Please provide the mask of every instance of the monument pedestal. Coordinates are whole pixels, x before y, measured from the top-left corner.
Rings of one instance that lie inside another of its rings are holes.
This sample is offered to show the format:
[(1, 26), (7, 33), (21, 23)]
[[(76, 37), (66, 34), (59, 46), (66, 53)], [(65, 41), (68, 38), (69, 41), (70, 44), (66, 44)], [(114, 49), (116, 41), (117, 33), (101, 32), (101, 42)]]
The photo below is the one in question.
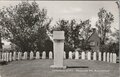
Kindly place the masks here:
[(66, 69), (66, 66), (61, 66), (51, 65), (50, 68), (57, 69)]
[(54, 46), (54, 65), (50, 66), (50, 68), (59, 68), (63, 69), (67, 67), (65, 66), (63, 66), (63, 59), (64, 55), (63, 57), (64, 51), (64, 31), (54, 31), (53, 34), (54, 44), (53, 42)]

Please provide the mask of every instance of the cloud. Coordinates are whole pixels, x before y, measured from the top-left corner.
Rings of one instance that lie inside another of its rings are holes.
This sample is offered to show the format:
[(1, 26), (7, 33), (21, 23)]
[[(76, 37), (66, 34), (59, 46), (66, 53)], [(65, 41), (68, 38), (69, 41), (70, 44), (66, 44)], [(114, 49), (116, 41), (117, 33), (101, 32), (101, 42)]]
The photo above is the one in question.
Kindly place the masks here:
[(64, 14), (68, 13), (66, 14), (71, 13), (69, 14), (73, 13), (71, 14), (75, 13), (78, 13), (82, 11), (82, 9), (77, 7), (73, 7), (75, 8), (72, 7), (71, 8), (67, 8), (62, 10), (62, 13), (66, 13)]

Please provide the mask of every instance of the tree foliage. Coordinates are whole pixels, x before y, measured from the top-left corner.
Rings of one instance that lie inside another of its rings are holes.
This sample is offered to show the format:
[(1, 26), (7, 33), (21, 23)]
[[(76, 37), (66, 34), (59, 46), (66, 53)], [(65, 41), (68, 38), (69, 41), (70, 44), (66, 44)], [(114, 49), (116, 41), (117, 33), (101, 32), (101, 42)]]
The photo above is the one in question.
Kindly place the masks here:
[(99, 18), (96, 24), (97, 30), (98, 28), (98, 33), (100, 37), (101, 41), (100, 39), (101, 42), (101, 45), (104, 45), (108, 38), (107, 39), (107, 34), (111, 32), (111, 28), (110, 30), (111, 26), (111, 24), (114, 20), (114, 17), (112, 13), (110, 12), (106, 12), (108, 11), (103, 8), (102, 7), (98, 13), (98, 18)]
[(47, 10), (45, 9), (39, 9), (39, 7), (37, 3), (35, 2), (30, 3), (28, 2), (22, 2), (18, 4), (19, 5), (8, 7), (9, 8), (4, 8), (0, 10), (0, 24), (2, 27), (2, 34), (4, 37), (4, 38), (8, 39), (13, 43), (19, 47), (22, 51), (39, 50), (43, 50), (45, 40), (48, 38), (47, 33), (48, 28), (49, 30), (49, 26), (51, 22), (51, 19), (47, 17)]
[(86, 49), (88, 42), (87, 44), (87, 40), (90, 35), (91, 29), (90, 20), (82, 21), (78, 22), (77, 23), (75, 19), (68, 21), (70, 20), (65, 20), (61, 19), (63, 20), (59, 20), (55, 26), (53, 27), (52, 31), (56, 31), (54, 30), (60, 31), (64, 31), (65, 33), (65, 51), (74, 50), (78, 48), (80, 48), (84, 50)]

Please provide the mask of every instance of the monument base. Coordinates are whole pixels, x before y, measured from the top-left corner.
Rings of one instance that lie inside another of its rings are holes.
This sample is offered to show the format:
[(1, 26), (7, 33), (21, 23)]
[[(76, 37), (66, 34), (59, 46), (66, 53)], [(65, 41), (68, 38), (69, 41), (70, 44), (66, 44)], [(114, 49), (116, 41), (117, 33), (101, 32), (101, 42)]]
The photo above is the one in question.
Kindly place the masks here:
[(66, 69), (66, 66), (61, 66), (51, 65), (50, 68), (57, 69)]

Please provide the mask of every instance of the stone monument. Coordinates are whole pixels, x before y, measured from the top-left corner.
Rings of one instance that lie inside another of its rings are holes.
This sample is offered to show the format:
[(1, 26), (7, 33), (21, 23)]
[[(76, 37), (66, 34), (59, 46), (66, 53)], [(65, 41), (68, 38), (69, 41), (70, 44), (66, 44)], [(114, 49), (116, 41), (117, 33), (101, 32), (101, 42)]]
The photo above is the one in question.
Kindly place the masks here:
[(63, 59), (64, 55), (63, 57), (64, 51), (64, 37), (65, 39), (64, 35), (64, 31), (54, 31), (53, 34), (53, 41), (54, 45), (53, 43), (54, 47), (54, 65), (49, 66), (52, 68), (59, 68), (63, 69), (67, 67), (65, 66), (63, 66)]

